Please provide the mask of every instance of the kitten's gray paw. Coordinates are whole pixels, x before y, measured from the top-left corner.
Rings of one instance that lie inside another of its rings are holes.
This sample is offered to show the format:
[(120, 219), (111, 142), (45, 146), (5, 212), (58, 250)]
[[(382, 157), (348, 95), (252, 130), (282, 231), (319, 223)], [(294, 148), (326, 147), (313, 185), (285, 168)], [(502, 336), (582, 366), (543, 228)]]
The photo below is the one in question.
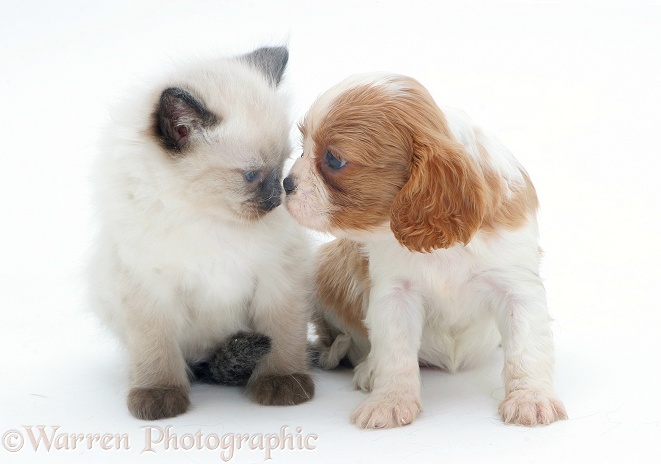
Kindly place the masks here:
[(139, 419), (146, 420), (154, 420), (173, 417), (183, 413), (187, 410), (190, 404), (188, 394), (188, 390), (184, 387), (159, 387), (155, 388), (132, 388), (129, 393), (127, 399), (128, 408), (132, 415)]
[(314, 382), (309, 374), (301, 373), (286, 375), (265, 375), (254, 380), (250, 386), (250, 397), (256, 402), (265, 405), (293, 405), (302, 403), (308, 401), (314, 396), (315, 388)]

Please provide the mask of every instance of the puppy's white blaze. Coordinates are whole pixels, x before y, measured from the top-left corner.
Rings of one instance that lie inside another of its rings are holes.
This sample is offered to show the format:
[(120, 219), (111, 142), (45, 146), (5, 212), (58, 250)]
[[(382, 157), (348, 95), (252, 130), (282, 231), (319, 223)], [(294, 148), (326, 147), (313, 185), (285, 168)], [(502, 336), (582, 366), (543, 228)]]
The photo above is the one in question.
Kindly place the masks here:
[(330, 203), (327, 191), (322, 181), (314, 169), (314, 145), (308, 136), (304, 142), (304, 154), (302, 158), (297, 159), (288, 174), (294, 177), (296, 184), (296, 189), (294, 195), (288, 195), (285, 200), (285, 206), (292, 216), (305, 226), (318, 231), (326, 231), (329, 227), (329, 215)]
[(372, 86), (382, 86), (392, 92), (400, 92), (407, 87), (397, 78), (401, 76), (380, 72), (367, 73), (352, 75), (329, 89), (318, 97), (309, 110), (308, 115), (312, 124), (310, 129), (314, 130), (317, 126), (313, 125), (321, 121), (335, 101), (340, 96), (348, 90), (352, 88), (365, 85)]

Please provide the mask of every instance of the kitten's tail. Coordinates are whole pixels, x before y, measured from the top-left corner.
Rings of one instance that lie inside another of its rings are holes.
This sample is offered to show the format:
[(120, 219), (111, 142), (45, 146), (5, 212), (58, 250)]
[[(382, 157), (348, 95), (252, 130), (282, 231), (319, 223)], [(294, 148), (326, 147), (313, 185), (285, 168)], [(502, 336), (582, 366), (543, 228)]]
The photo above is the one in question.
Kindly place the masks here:
[(247, 382), (258, 363), (271, 349), (271, 341), (268, 336), (254, 332), (238, 332), (215, 347), (207, 361), (188, 364), (195, 380), (208, 383), (235, 386), (245, 386)]

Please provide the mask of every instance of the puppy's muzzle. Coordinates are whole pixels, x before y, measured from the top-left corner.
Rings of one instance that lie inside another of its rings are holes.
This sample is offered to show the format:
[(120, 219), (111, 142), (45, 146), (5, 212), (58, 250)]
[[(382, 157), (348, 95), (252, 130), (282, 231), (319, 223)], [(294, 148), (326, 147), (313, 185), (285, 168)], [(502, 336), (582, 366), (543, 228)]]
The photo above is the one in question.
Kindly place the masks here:
[(294, 177), (290, 174), (284, 179), (283, 183), (283, 187), (285, 191), (286, 194), (288, 195), (292, 193), (296, 190), (296, 183)]

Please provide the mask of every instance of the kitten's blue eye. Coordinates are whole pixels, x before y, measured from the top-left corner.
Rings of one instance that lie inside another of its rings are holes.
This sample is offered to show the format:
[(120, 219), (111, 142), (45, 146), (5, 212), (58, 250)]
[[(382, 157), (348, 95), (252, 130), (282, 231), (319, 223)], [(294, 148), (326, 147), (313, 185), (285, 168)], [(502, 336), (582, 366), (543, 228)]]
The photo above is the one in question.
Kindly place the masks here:
[(346, 161), (342, 161), (332, 154), (330, 150), (327, 150), (325, 154), (325, 160), (329, 167), (334, 170), (338, 170), (345, 166), (346, 165)]
[(244, 173), (244, 175), (245, 179), (249, 182), (252, 182), (256, 180), (259, 174), (259, 172), (257, 171), (248, 171)]

